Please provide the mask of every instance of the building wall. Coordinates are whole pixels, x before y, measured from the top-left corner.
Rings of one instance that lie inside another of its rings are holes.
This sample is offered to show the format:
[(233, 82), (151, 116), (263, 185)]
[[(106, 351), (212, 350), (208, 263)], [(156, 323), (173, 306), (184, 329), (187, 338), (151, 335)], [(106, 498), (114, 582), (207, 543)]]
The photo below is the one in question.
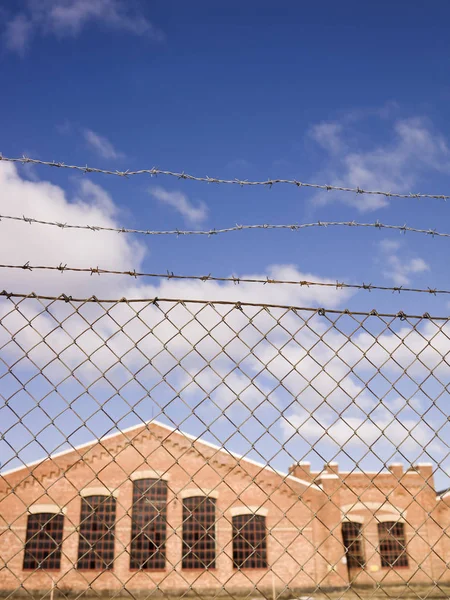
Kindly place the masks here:
[[(337, 465), (328, 465), (322, 473), (310, 473), (308, 465), (296, 465), (287, 477), (256, 464), (162, 427), (153, 424), (114, 437), (9, 474), (0, 480), (0, 523), (1, 589), (10, 591), (19, 588), (29, 591), (50, 589), (53, 579), (61, 590), (79, 592), (90, 586), (97, 591), (117, 591), (123, 588), (135, 594), (156, 588), (166, 594), (185, 593), (190, 587), (197, 593), (216, 593), (222, 590), (235, 594), (259, 590), (270, 595), (274, 586), (277, 594), (317, 588), (343, 588), (351, 582), (367, 586), (376, 582), (397, 583), (407, 581), (421, 583), (449, 580), (446, 558), (450, 550), (448, 534), (450, 503), (436, 500), (431, 467), (423, 466), (416, 471), (403, 472), (397, 468), (385, 473), (339, 473)], [(168, 481), (166, 569), (162, 571), (129, 571), (129, 556), (133, 478), (150, 469)], [(106, 486), (117, 498), (114, 569), (105, 572), (76, 569), (82, 490)], [(186, 570), (181, 568), (182, 544), (182, 498), (186, 495), (199, 495), (198, 489), (216, 497), (216, 568), (208, 570)], [(22, 570), (28, 508), (35, 504), (57, 504), (65, 513), (62, 562), (59, 572), (28, 572)], [(266, 516), (269, 569), (233, 569), (231, 509), (243, 506), (262, 509)], [(393, 516), (405, 521), (408, 543), (409, 567), (396, 569), (382, 569), (379, 558), (377, 523)], [(341, 531), (343, 519), (357, 520), (363, 524), (366, 567), (348, 574)]]
[[(94, 590), (119, 590), (123, 585), (126, 589), (137, 591), (157, 586), (163, 592), (178, 593), (191, 586), (198, 592), (224, 589), (234, 593), (256, 589), (271, 591), (273, 586), (280, 591), (313, 588), (320, 583), (325, 587), (343, 586), (347, 578), (343, 564), (330, 570), (325, 553), (333, 557), (343, 556), (341, 541), (329, 542), (325, 526), (315, 519), (315, 513), (324, 513), (323, 522), (338, 518), (338, 509), (334, 517), (325, 507), (329, 500), (320, 488), (279, 474), (200, 443), (191, 441), (178, 433), (168, 436), (167, 432), (152, 425), (151, 430), (143, 429), (131, 442), (120, 436), (112, 440), (54, 459), (27, 470), (23, 469), (6, 477), (0, 507), (3, 528), (0, 540), (0, 553), (4, 562), (1, 583), (3, 589), (12, 590), (21, 585), (28, 590), (48, 589), (51, 585), (50, 573), (44, 571), (31, 573), (22, 570), (28, 506), (35, 504), (58, 504), (65, 512), (63, 552), (61, 570), (52, 574), (61, 589), (80, 591), (91, 585)], [(129, 558), (133, 474), (150, 469), (168, 480), (168, 499), (167, 568), (163, 571), (129, 571)], [(76, 570), (81, 501), (80, 491), (105, 485), (117, 497), (114, 569), (108, 572)], [(216, 568), (206, 571), (181, 569), (182, 495), (197, 495), (196, 488), (216, 496)], [(240, 572), (233, 568), (231, 509), (244, 506), (262, 508), (267, 514), (266, 519), (269, 569), (246, 569)], [(326, 548), (322, 557), (315, 552), (318, 540), (324, 540)]]
[[(339, 534), (344, 520), (355, 521), (362, 524), (362, 536), (366, 563), (364, 569), (352, 569), (348, 576), (352, 583), (360, 585), (371, 585), (375, 583), (396, 584), (410, 583), (431, 584), (436, 581), (450, 582), (450, 574), (447, 564), (450, 548), (449, 538), (450, 524), (450, 504), (437, 498), (433, 478), (433, 469), (431, 465), (423, 464), (404, 472), (402, 464), (394, 464), (386, 471), (370, 473), (364, 472), (340, 473), (337, 465), (333, 463), (325, 466), (323, 473), (311, 473), (307, 464), (299, 465), (292, 468), (292, 473), (320, 484), (331, 486), (330, 501), (341, 508), (340, 520), (335, 523), (335, 533)], [(399, 521), (404, 523), (407, 547), (408, 567), (387, 568), (382, 566), (379, 551), (378, 523), (385, 521)]]

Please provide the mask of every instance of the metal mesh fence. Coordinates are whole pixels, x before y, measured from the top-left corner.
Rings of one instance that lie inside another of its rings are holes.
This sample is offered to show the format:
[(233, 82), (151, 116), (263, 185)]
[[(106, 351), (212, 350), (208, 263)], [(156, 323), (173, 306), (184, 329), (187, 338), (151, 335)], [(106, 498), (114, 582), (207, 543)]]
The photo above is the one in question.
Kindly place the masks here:
[(220, 302), (168, 300), (113, 301), (7, 297), (0, 297), (0, 421), (1, 425), (0, 528), (0, 589), (3, 597), (179, 597), (288, 598), (449, 597), (450, 514), (449, 469), (450, 410), (448, 401), (450, 326), (448, 319), (370, 314)]

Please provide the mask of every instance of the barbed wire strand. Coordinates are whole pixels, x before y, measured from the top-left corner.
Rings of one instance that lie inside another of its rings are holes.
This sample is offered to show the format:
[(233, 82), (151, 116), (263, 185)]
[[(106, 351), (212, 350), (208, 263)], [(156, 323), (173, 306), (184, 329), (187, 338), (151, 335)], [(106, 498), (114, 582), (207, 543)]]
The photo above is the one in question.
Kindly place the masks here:
[(37, 224), (57, 227), (61, 229), (74, 229), (95, 231), (104, 231), (122, 233), (150, 235), (174, 235), (178, 236), (189, 235), (199, 235), (211, 237), (211, 236), (245, 230), (290, 230), (295, 231), (309, 228), (320, 227), (337, 227), (341, 226), (348, 227), (370, 228), (394, 230), (404, 233), (409, 232), (429, 235), (433, 237), (450, 237), (450, 233), (443, 232), (439, 232), (435, 229), (427, 229), (410, 227), (406, 225), (395, 225), (382, 223), (378, 220), (372, 223), (365, 223), (353, 221), (321, 221), (297, 224), (253, 224), (247, 225), (237, 224), (233, 226), (225, 228), (204, 230), (182, 230), (178, 229), (170, 230), (153, 230), (137, 229), (121, 227), (112, 227), (96, 225), (90, 225), (74, 224), (52, 221), (41, 220), (25, 216), (0, 215), (0, 222), (3, 220), (10, 220), (32, 224)]
[(338, 191), (359, 194), (378, 195), (390, 198), (414, 198), (418, 199), (423, 198), (448, 200), (450, 196), (442, 194), (401, 193), (395, 192), (376, 190), (369, 190), (358, 187), (350, 187), (325, 184), (310, 183), (292, 179), (283, 179), (279, 178), (262, 181), (253, 181), (237, 179), (223, 179), (206, 176), (204, 177), (195, 176), (184, 172), (176, 172), (168, 170), (164, 170), (154, 167), (149, 169), (131, 170), (124, 170), (126, 171), (102, 169), (96, 167), (69, 165), (63, 162), (51, 161), (45, 161), (24, 156), (20, 157), (5, 157), (0, 152), (0, 161), (15, 163), (30, 164), (75, 170), (85, 173), (95, 173), (118, 176), (127, 178), (133, 176), (146, 174), (152, 176), (163, 175), (191, 181), (221, 184), (232, 184), (242, 186), (260, 186), (271, 187), (276, 184), (286, 184), (293, 185), (297, 187), (311, 188), (326, 191)]
[(0, 264), (0, 269), (11, 269), (31, 271), (50, 271), (88, 273), (92, 276), (105, 274), (112, 275), (130, 276), (136, 278), (141, 277), (174, 280), (194, 280), (204, 282), (210, 281), (219, 282), (231, 282), (237, 285), (244, 283), (256, 284), (289, 285), (304, 287), (322, 287), (333, 288), (337, 290), (344, 289), (388, 291), (395, 293), (405, 292), (424, 293), (435, 295), (450, 294), (450, 290), (431, 288), (413, 288), (402, 286), (389, 286), (375, 285), (371, 283), (353, 284), (345, 282), (322, 282), (306, 280), (288, 280), (272, 278), (242, 277), (233, 276), (229, 277), (217, 276), (210, 274), (201, 276), (193, 275), (182, 275), (169, 271), (165, 273), (158, 273), (140, 272), (135, 270), (125, 270), (127, 271), (105, 269), (97, 267), (71, 267), (61, 263), (57, 266), (39, 265), (31, 265), (28, 260), (24, 265), (18, 265)]
[(316, 313), (320, 316), (330, 314), (369, 317), (372, 316), (390, 318), (398, 318), (403, 321), (407, 319), (427, 319), (445, 321), (450, 321), (450, 316), (433, 316), (426, 312), (420, 315), (408, 314), (403, 311), (399, 311), (396, 313), (383, 313), (373, 309), (369, 311), (355, 311), (347, 309), (329, 309), (321, 307), (304, 307), (292, 305), (250, 302), (246, 301), (218, 300), (168, 298), (164, 297), (143, 298), (127, 298), (99, 299), (94, 295), (90, 297), (79, 298), (63, 293), (58, 296), (52, 295), (39, 294), (32, 292), (27, 294), (2, 290), (0, 293), (0, 298), (4, 297), (8, 299), (16, 298), (55, 301), (82, 303), (111, 303), (115, 304), (120, 303), (128, 304), (143, 303), (151, 303), (157, 306), (159, 302), (180, 304), (213, 305), (217, 305), (232, 306), (240, 311), (244, 307), (250, 307), (266, 309), (281, 309), (293, 311), (304, 311)]

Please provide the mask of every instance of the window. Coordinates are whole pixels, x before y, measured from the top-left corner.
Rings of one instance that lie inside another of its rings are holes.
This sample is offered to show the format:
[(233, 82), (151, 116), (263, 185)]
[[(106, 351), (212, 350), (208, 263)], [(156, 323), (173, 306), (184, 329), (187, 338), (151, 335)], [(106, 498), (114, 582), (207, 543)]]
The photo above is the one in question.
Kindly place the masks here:
[(166, 556), (167, 502), (167, 484), (164, 480), (148, 479), (140, 479), (133, 482), (133, 497), (130, 564), (130, 569), (164, 569)]
[(64, 518), (63, 514), (45, 513), (38, 513), (28, 515), (23, 569), (36, 569), (40, 568), (51, 569), (60, 569), (61, 563), (61, 551), (63, 531)]
[(379, 549), (381, 560), (381, 566), (391, 568), (404, 567), (408, 567), (408, 557), (406, 551), (406, 545), (405, 528), (404, 523), (398, 522), (383, 522), (378, 524)]
[(345, 548), (348, 568), (364, 568), (365, 564), (362, 536), (362, 525), (356, 522), (344, 521), (342, 525), (342, 532), (343, 544)]
[(267, 568), (266, 522), (264, 516), (253, 514), (236, 515), (232, 518), (233, 534), (233, 562), (234, 568), (247, 569), (256, 569)]
[(207, 496), (184, 498), (183, 503), (183, 548), (182, 569), (202, 569), (215, 567), (215, 499)]
[(82, 498), (80, 526), (80, 530), (77, 569), (112, 569), (114, 557), (114, 530), (116, 510), (116, 501), (113, 496), (95, 495)]

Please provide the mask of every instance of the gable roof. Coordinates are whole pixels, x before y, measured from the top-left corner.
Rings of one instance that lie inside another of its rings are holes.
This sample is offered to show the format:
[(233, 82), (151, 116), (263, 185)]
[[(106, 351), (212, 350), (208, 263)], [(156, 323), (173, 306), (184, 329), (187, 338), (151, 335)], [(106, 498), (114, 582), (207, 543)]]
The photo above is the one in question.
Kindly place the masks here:
[(175, 434), (183, 437), (193, 443), (200, 444), (233, 458), (239, 463), (243, 462), (260, 468), (261, 469), (277, 475), (282, 478), (296, 483), (317, 491), (321, 491), (320, 487), (313, 483), (296, 477), (288, 473), (275, 469), (272, 467), (231, 451), (223, 447), (204, 440), (158, 421), (154, 419), (135, 425), (119, 431), (70, 448), (50, 455), (45, 458), (26, 463), (21, 466), (5, 471), (0, 471), (0, 477), (3, 478), (26, 469), (41, 465), (47, 462), (95, 445), (103, 442), (144, 428), (148, 429), (151, 424), (165, 430), (170, 434)]

